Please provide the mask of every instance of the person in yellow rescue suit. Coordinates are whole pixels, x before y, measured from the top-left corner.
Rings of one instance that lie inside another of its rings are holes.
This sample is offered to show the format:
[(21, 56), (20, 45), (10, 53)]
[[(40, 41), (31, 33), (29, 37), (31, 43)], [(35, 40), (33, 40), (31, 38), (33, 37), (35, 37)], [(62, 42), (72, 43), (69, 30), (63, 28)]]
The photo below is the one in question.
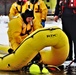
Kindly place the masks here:
[(33, 14), (33, 10), (29, 9), (27, 9), (24, 13), (20, 14), (17, 18), (13, 19), (10, 21), (9, 20), (8, 27), (8, 31), (7, 32), (10, 44), (12, 49), (15, 50), (16, 50), (16, 49), (25, 38), (34, 31), (39, 28), (43, 28), (41, 24), (38, 20), (34, 18)]
[[(8, 31), (7, 32), (10, 44), (11, 48), (8, 50), (9, 54), (10, 54), (16, 50), (24, 39), (30, 34), (36, 30), (36, 29), (43, 28), (43, 27), (38, 19), (34, 18), (33, 10), (29, 9), (28, 8), (25, 12), (19, 15), (18, 16), (17, 18), (13, 19), (10, 21), (9, 20), (8, 27)], [(29, 63), (28, 65), (23, 67), (27, 72), (30, 66), (31, 67), (32, 64), (36, 64), (40, 61), (41, 57), (40, 53), (39, 53), (30, 61), (30, 65)], [(41, 71), (43, 68), (42, 63), (39, 63), (38, 65), (40, 68)]]
[[(8, 25), (8, 29), (7, 33), (8, 35), (9, 41), (11, 48), (8, 50), (9, 54), (10, 54), (16, 50), (24, 39), (30, 34), (36, 30), (36, 29), (43, 28), (43, 27), (39, 21), (38, 19), (34, 18), (33, 10), (29, 9), (28, 8), (25, 12), (19, 15), (18, 16), (17, 18), (13, 19), (10, 21), (9, 21)], [(35, 61), (36, 64), (40, 59), (41, 57), (39, 52), (34, 58), (35, 59), (31, 60), (32, 65)], [(27, 69), (25, 70), (29, 69), (27, 68), (31, 66), (31, 64), (28, 64), (30, 65), (23, 67)]]
[(45, 23), (48, 11), (48, 10), (44, 2), (45, 1), (39, 0), (30, 0), (26, 2), (25, 8), (28, 9), (29, 9), (29, 8), (34, 10), (34, 17), (38, 19), (41, 23), (43, 27), (45, 27)]
[(25, 12), (25, 5), (27, 0), (17, 0), (17, 1), (13, 3), (10, 9), (8, 17), (9, 17), (9, 20), (11, 20), (16, 17), (17, 17), (18, 14)]

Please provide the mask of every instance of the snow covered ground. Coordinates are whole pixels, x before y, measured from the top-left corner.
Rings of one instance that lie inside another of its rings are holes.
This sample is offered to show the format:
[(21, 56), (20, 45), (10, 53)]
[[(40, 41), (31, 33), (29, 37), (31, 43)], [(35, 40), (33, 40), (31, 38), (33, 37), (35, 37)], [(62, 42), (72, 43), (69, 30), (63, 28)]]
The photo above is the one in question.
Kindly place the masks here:
[(8, 25), (8, 21), (9, 22), (8, 16), (0, 16), (0, 44), (7, 45), (9, 45), (7, 33), (8, 26), (7, 28)]

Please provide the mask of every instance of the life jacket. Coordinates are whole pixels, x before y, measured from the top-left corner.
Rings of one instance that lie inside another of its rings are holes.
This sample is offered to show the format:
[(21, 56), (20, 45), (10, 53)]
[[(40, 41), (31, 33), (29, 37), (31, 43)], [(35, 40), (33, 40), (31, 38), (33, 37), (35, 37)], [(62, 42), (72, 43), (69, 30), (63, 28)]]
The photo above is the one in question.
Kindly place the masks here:
[[(36, 12), (39, 12), (40, 8), (40, 2), (38, 0), (37, 4), (38, 2), (38, 10), (34, 11)], [(28, 7), (30, 10), (30, 1), (28, 1)], [(31, 9), (34, 9), (34, 5), (33, 3), (33, 8)]]
[(69, 0), (69, 7), (72, 8), (76, 8), (76, 0)]
[(76, 15), (76, 0), (60, 0), (59, 4), (61, 7), (63, 13), (65, 7), (67, 7), (73, 9), (73, 11)]
[(76, 8), (76, 0), (60, 0), (59, 5), (61, 4), (65, 7), (72, 8)]

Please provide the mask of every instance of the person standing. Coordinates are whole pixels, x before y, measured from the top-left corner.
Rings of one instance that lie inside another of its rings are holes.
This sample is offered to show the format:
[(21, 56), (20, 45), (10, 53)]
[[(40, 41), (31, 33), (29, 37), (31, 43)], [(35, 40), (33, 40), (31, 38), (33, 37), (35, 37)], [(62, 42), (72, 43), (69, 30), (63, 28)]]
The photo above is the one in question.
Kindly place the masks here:
[(69, 55), (67, 59), (68, 60), (72, 60), (73, 54), (72, 56), (73, 52), (73, 45), (72, 40), (74, 43), (74, 56), (75, 54), (74, 59), (75, 57), (74, 62), (76, 62), (76, 33), (75, 35), (76, 29), (76, 0), (71, 1), (73, 0), (57, 0), (57, 2), (55, 12), (54, 20), (57, 22), (57, 21), (61, 15), (62, 24), (62, 28), (64, 32), (65, 32), (68, 37), (70, 46), (70, 50)]
[(48, 11), (48, 10), (44, 2), (45, 1), (39, 0), (30, 0), (26, 2), (25, 10), (26, 9), (33, 9), (34, 11), (34, 17), (38, 19), (41, 23), (43, 27), (45, 27), (45, 23)]
[(9, 20), (13, 20), (12, 19), (17, 17), (17, 15), (22, 13), (25, 12), (25, 5), (27, 1), (28, 0), (18, 0), (12, 4), (8, 15), (9, 19)]

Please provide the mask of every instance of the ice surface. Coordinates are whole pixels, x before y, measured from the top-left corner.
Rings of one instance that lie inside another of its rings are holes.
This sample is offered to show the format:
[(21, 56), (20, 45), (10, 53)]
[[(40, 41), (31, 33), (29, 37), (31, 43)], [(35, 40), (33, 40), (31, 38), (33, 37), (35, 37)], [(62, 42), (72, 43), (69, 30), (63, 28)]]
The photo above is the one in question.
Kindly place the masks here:
[(8, 24), (9, 21), (8, 16), (0, 16), (0, 44), (7, 45), (9, 45), (8, 38), (7, 34)]

